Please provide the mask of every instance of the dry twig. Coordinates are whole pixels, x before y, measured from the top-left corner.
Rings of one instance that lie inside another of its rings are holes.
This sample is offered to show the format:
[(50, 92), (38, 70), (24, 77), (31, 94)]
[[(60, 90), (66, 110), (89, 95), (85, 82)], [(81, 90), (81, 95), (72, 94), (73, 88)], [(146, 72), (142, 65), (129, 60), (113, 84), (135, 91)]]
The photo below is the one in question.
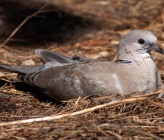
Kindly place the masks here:
[(48, 4), (46, 4), (43, 6), (37, 11), (31, 15), (27, 17), (23, 20), (21, 24), (19, 24), (19, 25), (10, 35), (0, 46), (1, 49), (14, 35), (18, 32), (18, 31), (27, 21), (41, 12)]
[(127, 99), (117, 100), (107, 103), (100, 105), (95, 106), (90, 108), (85, 109), (71, 113), (68, 113), (60, 115), (54, 116), (50, 116), (39, 118), (30, 119), (22, 120), (15, 121), (3, 123), (0, 123), (0, 126), (7, 126), (12, 125), (23, 124), (28, 123), (39, 122), (48, 121), (60, 119), (67, 117), (75, 116), (78, 115), (90, 112), (92, 112), (98, 109), (111, 106), (116, 106), (114, 105), (128, 103), (138, 101), (149, 99), (155, 96), (160, 93), (161, 93), (161, 90), (160, 90), (158, 91), (157, 91), (151, 94), (140, 96), (128, 98)]

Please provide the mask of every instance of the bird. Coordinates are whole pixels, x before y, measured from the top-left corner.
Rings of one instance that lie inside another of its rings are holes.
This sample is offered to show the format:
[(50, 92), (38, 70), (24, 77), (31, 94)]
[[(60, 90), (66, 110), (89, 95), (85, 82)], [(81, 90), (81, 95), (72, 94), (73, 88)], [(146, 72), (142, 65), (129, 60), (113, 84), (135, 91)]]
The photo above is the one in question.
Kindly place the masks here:
[(160, 71), (158, 69), (151, 56), (150, 52), (153, 51), (164, 54), (164, 50), (156, 44), (157, 39), (155, 35), (149, 31), (143, 30), (133, 30), (122, 37), (118, 44), (117, 53), (117, 57), (115, 61), (95, 61), (92, 59), (87, 59), (79, 57), (72, 57), (57, 53), (52, 51), (41, 49), (34, 50), (36, 54), (45, 62), (43, 65), (21, 66), (2, 64), (0, 64), (0, 71), (4, 71), (18, 73), (18, 81), (24, 82), (37, 88), (41, 91), (40, 92), (58, 101), (69, 100), (74, 98), (83, 97), (94, 95), (106, 96), (111, 95), (117, 95), (121, 96), (133, 93), (140, 94), (148, 94), (159, 89), (163, 88), (163, 86), (160, 75)]

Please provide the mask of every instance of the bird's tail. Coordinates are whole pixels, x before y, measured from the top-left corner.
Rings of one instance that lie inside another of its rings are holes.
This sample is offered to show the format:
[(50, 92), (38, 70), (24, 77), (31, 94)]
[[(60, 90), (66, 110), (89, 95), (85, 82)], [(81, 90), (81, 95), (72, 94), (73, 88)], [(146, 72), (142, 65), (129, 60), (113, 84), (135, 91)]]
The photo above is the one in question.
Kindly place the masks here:
[(0, 71), (8, 72), (12, 72), (22, 74), (28, 74), (36, 72), (39, 72), (48, 68), (52, 66), (61, 66), (66, 64), (75, 63), (75, 60), (72, 59), (72, 57), (67, 56), (60, 54), (58, 54), (58, 53), (47, 50), (42, 49), (38, 49), (34, 52), (46, 63), (43, 65), (36, 65), (28, 66), (30, 65), (26, 66), (19, 66), (3, 64), (0, 64)]
[(26, 66), (20, 66), (10, 65), (4, 64), (0, 64), (0, 71), (9, 72), (11, 72), (23, 74), (28, 74), (36, 72), (39, 72), (40, 70), (41, 65)]

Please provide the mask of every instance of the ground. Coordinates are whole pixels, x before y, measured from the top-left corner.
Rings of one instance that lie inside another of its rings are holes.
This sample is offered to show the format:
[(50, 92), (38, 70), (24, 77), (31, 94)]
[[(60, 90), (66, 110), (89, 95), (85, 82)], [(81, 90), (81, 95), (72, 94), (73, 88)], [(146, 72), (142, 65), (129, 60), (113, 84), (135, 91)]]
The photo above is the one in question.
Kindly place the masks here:
[[(53, 0), (41, 1), (31, 0), (22, 2), (21, 0), (0, 0), (0, 7), (1, 11), (0, 16), (0, 42), (2, 43), (0, 51), (0, 63), (22, 65), (39, 64), (43, 62), (34, 54), (34, 49), (41, 48), (47, 49), (72, 56), (79, 56), (101, 60), (114, 60), (119, 40), (121, 36), (134, 29), (142, 29), (152, 31), (158, 38), (158, 43), (161, 48), (164, 48), (164, 1), (160, 0), (156, 1), (152, 0), (146, 0), (142, 1), (134, 0), (133, 1), (121, 0), (116, 1), (98, 0), (93, 1), (89, 0), (63, 0), (57, 1)], [(143, 95), (119, 97), (90, 97), (74, 99), (69, 101), (65, 101), (58, 103), (44, 95), (32, 87), (16, 81), (16, 74), (0, 72), (0, 139), (26, 140), (27, 139), (33, 140), (66, 139), (77, 139), (81, 140), (86, 139), (98, 140), (105, 139), (157, 139), (161, 140), (164, 139), (164, 98), (156, 98), (158, 92), (152, 93), (148, 95)], [(164, 65), (164, 56), (153, 52), (152, 56), (160, 71), (163, 80)], [(25, 121), (32, 118), (31, 122)], [(48, 116), (50, 118), (43, 118)]]

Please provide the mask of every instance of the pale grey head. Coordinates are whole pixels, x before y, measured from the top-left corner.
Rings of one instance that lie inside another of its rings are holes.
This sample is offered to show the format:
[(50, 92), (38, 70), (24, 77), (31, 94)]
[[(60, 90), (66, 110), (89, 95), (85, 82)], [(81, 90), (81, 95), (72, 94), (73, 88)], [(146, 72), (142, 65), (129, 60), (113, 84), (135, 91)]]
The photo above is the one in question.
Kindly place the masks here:
[(155, 51), (164, 54), (164, 51), (156, 45), (157, 38), (156, 37), (154, 34), (148, 31), (138, 30), (133, 30), (123, 37), (120, 41), (118, 49), (118, 54), (117, 59), (120, 60), (131, 60), (129, 61), (137, 60), (135, 61), (141, 60), (141, 59), (146, 57), (150, 57), (149, 51)]

